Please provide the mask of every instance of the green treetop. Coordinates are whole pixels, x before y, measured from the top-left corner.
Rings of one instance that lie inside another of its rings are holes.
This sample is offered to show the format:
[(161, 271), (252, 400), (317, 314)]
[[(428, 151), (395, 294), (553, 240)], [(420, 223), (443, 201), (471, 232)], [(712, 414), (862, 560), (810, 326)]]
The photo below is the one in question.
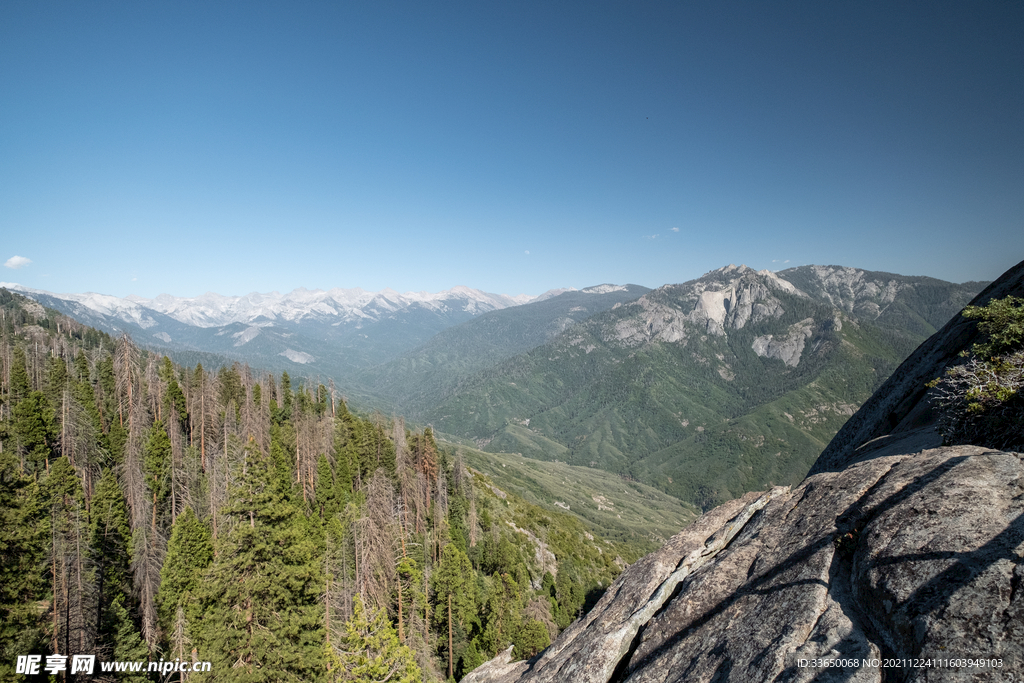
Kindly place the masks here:
[(382, 681), (393, 681), (397, 683), (420, 683), (421, 673), (411, 649), (399, 643), (397, 635), (383, 609), (369, 616), (365, 612), (361, 598), (357, 593), (353, 602), (353, 616), (345, 625), (345, 633), (336, 650), (330, 649), (327, 656), (330, 664), (329, 680), (350, 683), (376, 683)]

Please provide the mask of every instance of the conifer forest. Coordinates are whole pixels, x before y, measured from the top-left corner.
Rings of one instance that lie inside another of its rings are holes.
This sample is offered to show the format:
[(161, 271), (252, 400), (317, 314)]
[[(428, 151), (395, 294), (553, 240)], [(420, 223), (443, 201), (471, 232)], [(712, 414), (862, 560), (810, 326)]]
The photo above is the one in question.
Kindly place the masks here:
[[(464, 463), (456, 448), (439, 445), (429, 427), (409, 428), (401, 417), (356, 413), (328, 381), (267, 374), (243, 365), (185, 367), (138, 347), (129, 336), (100, 333), (15, 294), (0, 292), (0, 680), (248, 681), (452, 681), (511, 645), (517, 658), (535, 655), (586, 608), (640, 550), (593, 537), (576, 518), (538, 508), (502, 491)], [(206, 672), (41, 673), (35, 676), (14, 673), (20, 655), (93, 655), (99, 661), (210, 662)]]

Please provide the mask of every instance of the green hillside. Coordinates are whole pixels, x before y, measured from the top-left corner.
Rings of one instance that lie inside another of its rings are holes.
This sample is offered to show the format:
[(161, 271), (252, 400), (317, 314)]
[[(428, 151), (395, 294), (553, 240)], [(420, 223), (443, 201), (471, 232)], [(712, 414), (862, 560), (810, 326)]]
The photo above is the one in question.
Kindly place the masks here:
[(548, 342), (569, 327), (598, 313), (638, 298), (651, 290), (637, 285), (601, 286), (566, 292), (542, 301), (489, 312), (462, 324), (444, 330), (419, 347), (389, 362), (360, 372), (349, 381), (353, 394), (412, 416), (418, 416), (441, 400), (459, 391), (463, 383), (475, 373), (511, 357)]
[(569, 465), (562, 462), (543, 462), (517, 454), (487, 452), (459, 445), (456, 451), (468, 466), (485, 474), (499, 487), (530, 503), (549, 509), (562, 509), (579, 518), (592, 532), (610, 540), (614, 540), (634, 546), (655, 549), (690, 523), (698, 514), (698, 510), (654, 488), (599, 469)]
[(772, 275), (741, 268), (721, 269), (691, 283), (662, 287), (636, 301), (588, 318), (548, 343), (478, 373), (423, 417), (442, 431), (474, 440), (487, 451), (517, 452), (530, 457), (592, 467), (631, 477), (705, 508), (766, 485), (796, 483), (845, 420), (950, 311), (958, 311), (982, 286), (835, 268), (808, 267)]

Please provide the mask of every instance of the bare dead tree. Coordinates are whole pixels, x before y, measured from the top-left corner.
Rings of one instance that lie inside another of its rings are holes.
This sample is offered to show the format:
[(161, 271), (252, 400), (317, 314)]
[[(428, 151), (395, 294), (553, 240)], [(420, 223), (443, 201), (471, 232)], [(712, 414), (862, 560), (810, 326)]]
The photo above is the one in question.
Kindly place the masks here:
[(409, 520), (409, 513), (410, 505), (414, 503), (415, 498), (413, 494), (416, 488), (416, 473), (410, 455), (406, 437), (404, 418), (398, 417), (392, 421), (392, 440), (395, 446), (396, 456), (396, 472), (401, 492), (402, 503), (401, 508), (402, 535), (403, 545), (403, 555), (405, 555), (405, 536), (409, 531), (410, 527)]
[(319, 456), (321, 454), (326, 456), (329, 462), (334, 463), (335, 456), (334, 437), (334, 433), (335, 429), (333, 416), (326, 414), (317, 421), (316, 437), (316, 451)]
[(417, 470), (415, 474), (415, 480), (413, 484), (411, 497), (414, 502), (415, 525), (416, 533), (427, 533), (427, 521), (426, 517), (429, 510), (430, 486), (426, 476), (421, 470)]
[(475, 547), (478, 540), (478, 531), (479, 527), (477, 515), (476, 501), (475, 496), (471, 495), (469, 499), (469, 507), (467, 524), (469, 533), (470, 547)]
[(325, 590), (321, 597), (324, 604), (324, 628), (328, 647), (343, 640), (345, 622), (351, 618), (353, 601), (356, 591), (352, 579), (353, 573), (349, 566), (349, 559), (353, 557), (353, 549), (352, 522), (355, 516), (356, 506), (351, 504), (337, 516), (343, 527), (339, 538), (329, 531), (326, 536), (326, 550), (324, 560)]
[(96, 427), (91, 417), (83, 406), (72, 396), (69, 388), (65, 387), (61, 395), (61, 434), (60, 439), (61, 453), (66, 456), (79, 475), (83, 483), (87, 508), (92, 495), (92, 488), (94, 469), (94, 461), (97, 454), (98, 435)]
[(375, 609), (388, 609), (390, 602), (390, 588), (395, 581), (398, 533), (396, 518), (395, 492), (390, 479), (383, 469), (378, 468), (366, 484), (366, 503), (363, 516), (356, 523), (360, 551), (359, 562), (361, 573), (359, 583), (363, 597)]
[(123, 333), (115, 345), (113, 358), (118, 400), (119, 420), (124, 426), (127, 416), (130, 432), (131, 430), (131, 419), (139, 406), (139, 398), (141, 379), (140, 356), (139, 349), (127, 333)]
[(121, 473), (122, 486), (129, 509), (131, 526), (134, 534), (135, 528), (147, 526), (151, 514), (149, 498), (146, 494), (146, 487), (143, 470), (144, 431), (149, 426), (143, 423), (148, 416), (137, 403), (130, 404), (126, 411), (129, 428), (125, 448), (125, 455)]
[(166, 392), (166, 384), (159, 376), (159, 365), (156, 354), (149, 353), (146, 358), (145, 369), (143, 375), (148, 403), (148, 407), (151, 414), (156, 416), (158, 419), (162, 419), (162, 410), (163, 398)]
[(357, 547), (356, 522), (359, 516), (358, 506), (350, 502), (338, 515), (338, 519), (341, 523), (341, 530), (332, 560), (331, 572), (334, 577), (333, 585), (336, 589), (336, 598), (333, 602), (340, 611), (339, 618), (342, 623), (353, 616), (353, 597), (360, 592), (357, 577), (359, 573)]
[(218, 402), (219, 382), (217, 376), (208, 374), (205, 370), (197, 373), (198, 377), (197, 393), (195, 400), (198, 410), (192, 413), (192, 421), (198, 433), (193, 439), (193, 443), (198, 438), (199, 444), (201, 470), (207, 471), (208, 445), (211, 440), (218, 440), (217, 436), (220, 432), (218, 416)]
[(178, 488), (178, 496), (180, 503), (180, 512), (184, 511), (186, 507), (191, 507), (197, 518), (202, 520), (207, 510), (203, 497), (205, 481), (201, 469), (199, 448), (194, 445), (188, 445), (184, 449), (180, 467), (175, 476), (176, 481), (180, 482)]
[(264, 454), (269, 452), (269, 408), (268, 401), (264, 398), (261, 386), (259, 403), (256, 399), (255, 389), (256, 383), (251, 370), (247, 364), (242, 366), (240, 375), (245, 396), (243, 404), (240, 408), (240, 434), (247, 443), (251, 438), (259, 450)]
[[(264, 453), (269, 453), (270, 447), (271, 416), (270, 413), (270, 390), (263, 390), (261, 386), (260, 401), (257, 408), (258, 414), (256, 437)], [(268, 375), (264, 382), (264, 386), (271, 387), (273, 384), (273, 378)]]
[(64, 495), (51, 507), (51, 548), (50, 569), (53, 599), (52, 606), (53, 644), (67, 653), (73, 649), (86, 653), (94, 646), (96, 630), (91, 618), (95, 612), (92, 606), (96, 598), (92, 577), (88, 570), (87, 545), (84, 537), (87, 516), (81, 501), (76, 496)]
[(462, 452), (458, 450), (453, 465), (453, 470), (452, 483), (454, 490), (468, 496), (467, 489), (471, 489), (470, 482), (470, 474), (465, 464)]
[[(156, 648), (159, 638), (155, 597), (159, 584), (166, 539), (154, 522), (157, 511), (152, 500), (148, 495), (143, 470), (143, 455), (146, 430), (149, 426), (150, 415), (143, 406), (144, 397), (131, 377), (131, 373), (138, 370), (129, 357), (115, 362), (115, 371), (120, 361), (122, 369), (122, 386), (127, 387), (128, 397), (122, 408), (128, 427), (128, 438), (125, 445), (125, 459), (121, 469), (121, 481), (129, 508), (133, 547), (133, 556), (130, 561), (135, 590), (140, 606), (140, 617), (143, 637), (152, 652)], [(132, 349), (124, 344), (125, 335), (118, 347), (123, 355)]]
[[(182, 661), (186, 661), (185, 654), (192, 642), (188, 635), (187, 620), (185, 616), (183, 607), (179, 605), (176, 611), (175, 618), (170, 637), (171, 650), (176, 658)], [(183, 681), (190, 674), (183, 672), (181, 674)]]
[(330, 413), (332, 418), (336, 417), (336, 409), (337, 393), (333, 378), (332, 377), (329, 381)]
[(207, 503), (211, 518), (213, 537), (216, 538), (223, 520), (219, 511), (227, 502), (237, 463), (241, 462), (244, 445), (238, 433), (238, 423), (236, 419), (236, 410), (234, 402), (230, 401), (224, 410), (223, 419), (217, 431), (217, 441), (209, 444), (214, 447), (208, 450), (207, 464), (208, 498)]
[(442, 521), (446, 520), (448, 512), (448, 490), (446, 473), (439, 467), (436, 480), (435, 514), (435, 518)]
[(314, 492), (313, 480), (315, 475), (315, 456), (313, 452), (315, 447), (316, 437), (315, 417), (297, 412), (293, 422), (295, 429), (296, 447), (296, 482), (302, 490), (304, 504), (313, 498)]

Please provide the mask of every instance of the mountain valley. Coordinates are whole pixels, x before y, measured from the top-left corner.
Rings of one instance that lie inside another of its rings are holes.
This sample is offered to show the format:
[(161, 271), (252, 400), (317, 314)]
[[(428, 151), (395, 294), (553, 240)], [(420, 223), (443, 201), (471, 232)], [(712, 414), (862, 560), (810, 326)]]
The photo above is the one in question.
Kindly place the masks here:
[(982, 283), (955, 285), (928, 278), (913, 278), (839, 267), (805, 267), (774, 273), (730, 265), (687, 283), (663, 287), (582, 321), (541, 346), (496, 364), (463, 382), (456, 393), (437, 392), (437, 404), (425, 410), (408, 409), (409, 417), (431, 423), (441, 432), (474, 439), (487, 451), (522, 453), (531, 457), (605, 469), (642, 481), (705, 508), (768, 485), (794, 483), (803, 477), (815, 457), (851, 414), (914, 348), (981, 290)]
[(128, 298), (21, 291), (49, 307), (108, 332), (128, 331), (142, 344), (183, 364), (236, 362), (328, 382), (357, 405), (433, 426), (441, 436), (489, 451), (601, 469), (650, 485), (705, 510), (748, 491), (801, 480), (814, 458), (849, 416), (913, 349), (979, 292), (985, 283), (956, 283), (834, 266), (805, 266), (772, 273), (730, 265), (688, 282), (649, 289), (635, 285), (601, 285), (580, 290), (554, 290), (533, 298), (489, 294), (461, 287), (437, 294), (368, 293), (361, 290), (297, 291), (282, 295)]

